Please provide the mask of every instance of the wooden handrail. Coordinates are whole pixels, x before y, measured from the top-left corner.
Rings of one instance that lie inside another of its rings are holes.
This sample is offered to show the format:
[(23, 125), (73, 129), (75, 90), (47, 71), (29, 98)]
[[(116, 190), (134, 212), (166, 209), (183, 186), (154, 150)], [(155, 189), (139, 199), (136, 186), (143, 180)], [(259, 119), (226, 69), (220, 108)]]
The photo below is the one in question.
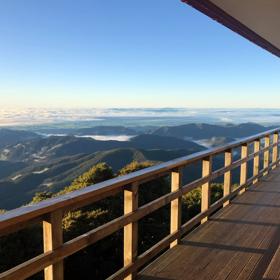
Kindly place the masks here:
[(209, 209), (205, 211), (200, 213), (184, 224), (182, 226), (180, 230), (169, 235), (138, 257), (136, 261), (132, 264), (123, 268), (107, 279), (108, 280), (119, 280), (133, 272), (136, 271), (146, 263), (151, 260), (156, 256), (163, 250), (167, 248), (169, 244), (170, 244), (184, 234), (185, 234), (195, 227), (198, 223), (218, 209), (222, 207), (225, 202), (231, 199), (237, 195), (240, 191), (242, 189), (253, 183), (254, 180), (261, 178), (266, 171), (272, 170), (277, 163), (271, 163), (270, 166), (260, 171), (261, 173), (256, 176), (251, 177), (248, 181), (246, 185), (243, 185), (234, 190), (232, 193), (220, 199), (211, 205)]
[[(45, 280), (63, 280), (63, 259), (119, 230), (124, 229), (124, 267), (108, 279), (134, 279), (138, 269), (144, 265), (163, 249), (176, 246), (180, 241), (180, 237), (201, 222), (206, 222), (209, 216), (220, 207), (227, 206), (232, 198), (246, 189), (250, 184), (255, 183), (278, 165), (279, 161), (278, 149), (280, 127), (249, 137), (241, 139), (220, 147), (210, 149), (170, 161), (113, 179), (58, 197), (47, 200), (40, 203), (19, 208), (0, 215), (0, 236), (16, 231), (35, 223), (43, 222), (44, 240), (44, 253), (13, 268), (1, 274), (0, 279), (10, 279), (14, 280), (25, 279), (45, 269)], [(124, 215), (65, 243), (62, 239), (62, 219), (63, 213), (92, 203), (113, 195), (122, 191), (124, 192)], [(171, 204), (170, 227), (170, 234), (139, 257), (137, 253), (138, 221), (167, 204)], [(171, 188), (170, 192), (138, 208), (138, 189), (140, 184), (167, 175), (171, 175)], [(185, 224), (181, 225), (181, 212), (182, 196), (198, 187), (202, 187), (202, 195), (201, 212)], [(202, 177), (186, 185), (182, 185), (183, 168), (200, 160), (203, 164), (203, 169)], [(222, 198), (211, 205), (210, 198), (211, 193), (210, 182), (221, 176), (224, 176), (224, 194)], [(212, 157), (223, 153), (225, 157), (225, 166), (219, 169), (212, 171)], [(240, 178), (240, 186), (232, 191), (231, 171), (237, 167), (241, 167)], [(241, 147), (241, 158), (233, 162), (233, 149)], [(247, 163), (253, 159), (253, 177), (248, 179)], [(264, 168), (259, 170), (260, 154), (264, 154)], [(254, 143), (254, 151), (249, 155), (249, 147), (250, 143)], [(260, 144), (264, 137), (266, 145), (261, 149)], [(273, 142), (270, 144), (271, 135), (273, 135)]]
[(229, 149), (233, 149), (240, 146), (245, 143), (248, 143), (276, 132), (280, 132), (280, 128), (277, 128), (245, 138), (241, 139), (219, 147), (209, 149), (176, 159), (154, 166), (119, 177), (96, 184), (83, 189), (79, 190), (54, 198), (43, 201), (37, 204), (27, 206), (16, 209), (0, 215), (0, 233), (6, 228), (22, 222), (26, 223), (30, 220), (35, 219), (45, 214), (58, 210), (66, 209), (69, 210), (77, 208), (94, 202), (100, 200), (100, 196), (104, 198), (111, 195), (113, 191), (121, 191), (123, 187), (137, 181), (141, 183), (141, 181), (150, 179), (154, 176), (168, 172), (181, 166), (185, 166), (198, 161), (205, 157), (211, 155), (213, 156), (221, 153)]

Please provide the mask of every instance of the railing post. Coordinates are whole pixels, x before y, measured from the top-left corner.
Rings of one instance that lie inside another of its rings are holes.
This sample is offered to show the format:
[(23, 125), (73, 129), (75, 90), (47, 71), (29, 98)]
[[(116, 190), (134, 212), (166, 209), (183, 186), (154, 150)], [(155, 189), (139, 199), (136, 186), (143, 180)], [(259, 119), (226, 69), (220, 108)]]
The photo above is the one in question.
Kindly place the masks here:
[[(138, 246), (138, 222), (134, 222), (129, 224), (124, 227), (124, 266), (126, 266), (132, 264), (135, 260), (137, 256)], [(138, 194), (139, 184), (140, 183), (136, 182), (131, 185), (131, 186), (126, 188), (124, 191), (124, 214), (127, 214), (136, 211), (138, 207)], [(134, 273), (129, 275), (124, 279), (127, 280), (131, 280), (136, 278), (137, 272)]]
[[(259, 154), (255, 156), (254, 155), (253, 164), (253, 175), (254, 177), (258, 175), (259, 175), (259, 168), (260, 160), (260, 156)], [(254, 141), (254, 153), (259, 152), (260, 150), (260, 139)], [(253, 182), (253, 184), (256, 184), (258, 182), (258, 178), (256, 178)]]
[[(273, 135), (273, 144), (278, 144), (273, 147), (272, 162), (275, 163), (277, 162), (278, 158), (278, 146), (279, 136), (278, 132), (275, 132)], [(274, 169), (276, 168), (276, 165), (275, 165), (271, 168)]]
[[(181, 222), (182, 202), (182, 197), (178, 197), (178, 198), (172, 201), (171, 202), (170, 226), (170, 232), (171, 234), (179, 230), (181, 226)], [(183, 168), (178, 168), (177, 170), (173, 170), (171, 174), (171, 192), (173, 192), (177, 191), (182, 188), (182, 180)], [(179, 240), (177, 239), (170, 244), (170, 248), (172, 248), (178, 244)]]
[[(270, 156), (270, 151), (268, 150), (264, 152), (264, 162), (263, 167), (264, 169), (268, 167), (269, 166)], [(270, 143), (270, 135), (266, 135), (268, 136), (265, 136), (265, 143), (264, 147), (266, 148), (269, 147)], [(263, 176), (265, 176), (269, 173), (268, 172), (269, 171), (264, 172)]]
[[(208, 182), (202, 185), (201, 194), (201, 210), (202, 212), (209, 209), (211, 196), (211, 184), (209, 180)], [(202, 160), (202, 177), (205, 177), (210, 175), (212, 171), (212, 156), (208, 156)], [(201, 223), (205, 223), (208, 219), (208, 216), (201, 220)]]
[[(48, 218), (43, 221), (43, 234), (44, 252), (52, 251), (59, 247), (63, 244), (63, 235), (62, 220), (63, 216), (61, 211), (55, 211), (57, 212), (50, 213)], [(47, 280), (63, 280), (64, 276), (63, 261), (59, 262), (49, 266), (44, 269), (44, 279)]]
[[(225, 172), (224, 177), (224, 197), (230, 194), (231, 193), (232, 183), (232, 173), (230, 169), (229, 171)], [(224, 166), (227, 167), (231, 165), (232, 163), (233, 157), (232, 153), (232, 149), (225, 151), (225, 153)], [(228, 200), (224, 202), (223, 207), (227, 206), (229, 204), (230, 200)]]
[[(247, 180), (247, 165), (248, 165), (247, 161), (243, 163), (242, 163), (240, 167), (240, 186), (246, 184)], [(248, 143), (246, 143), (241, 146), (241, 159), (246, 159), (248, 156)], [(239, 194), (241, 194), (245, 192), (245, 187), (239, 191)]]

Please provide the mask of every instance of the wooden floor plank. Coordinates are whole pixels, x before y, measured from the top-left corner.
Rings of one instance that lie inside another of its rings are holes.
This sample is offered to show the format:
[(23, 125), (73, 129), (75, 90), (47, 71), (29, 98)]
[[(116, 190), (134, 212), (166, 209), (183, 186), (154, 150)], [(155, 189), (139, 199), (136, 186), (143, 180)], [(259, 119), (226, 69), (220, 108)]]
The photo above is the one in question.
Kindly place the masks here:
[[(258, 248), (265, 250), (265, 254), (252, 255), (250, 259), (247, 263), (244, 263), (244, 268), (240, 274), (237, 279), (257, 279), (257, 278), (261, 279), (268, 265), (271, 261), (272, 256), (274, 255), (276, 250), (278, 246), (278, 243), (279, 227), (269, 223), (268, 222), (266, 227), (268, 231), (260, 236), (259, 240), (260, 242)], [(263, 211), (262, 216), (259, 217), (262, 219), (266, 219), (266, 217), (273, 216), (275, 211), (271, 211), (274, 209), (268, 207)], [(272, 199), (272, 204), (275, 205), (279, 199), (275, 196), (274, 202)]]
[(139, 273), (139, 279), (146, 280), (205, 279), (217, 279), (222, 280), (237, 279), (241, 280), (248, 279), (264, 279), (269, 280), (276, 279), (280, 279), (280, 251), (279, 247), (280, 241), (280, 172), (277, 168), (268, 177), (264, 178), (255, 186), (253, 186), (240, 196), (236, 197), (232, 203), (211, 217), (209, 221), (200, 226), (184, 238), (180, 244), (169, 250), (147, 267), (143, 271)]
[(280, 249), (279, 247), (273, 258), (264, 275), (263, 279), (267, 279), (265, 280), (272, 279), (280, 279)]

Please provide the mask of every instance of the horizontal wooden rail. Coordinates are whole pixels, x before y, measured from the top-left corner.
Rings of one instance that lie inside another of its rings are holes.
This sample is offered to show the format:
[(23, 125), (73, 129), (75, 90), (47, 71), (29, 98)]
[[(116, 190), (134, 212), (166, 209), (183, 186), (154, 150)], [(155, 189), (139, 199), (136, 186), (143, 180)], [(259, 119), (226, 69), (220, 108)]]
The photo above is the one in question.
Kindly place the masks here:
[(63, 210), (67, 209), (66, 211), (84, 206), (99, 200), (111, 195), (117, 190), (118, 191), (122, 190), (125, 186), (137, 181), (141, 183), (141, 181), (147, 181), (158, 175), (165, 173), (166, 174), (179, 167), (188, 165), (198, 161), (210, 155), (214, 156), (223, 152), (229, 149), (233, 149), (238, 147), (245, 143), (249, 143), (276, 132), (279, 132), (280, 128), (277, 128), (249, 137), (241, 139), (220, 147), (213, 148), (176, 159), (154, 166), (103, 182), (88, 187), (83, 189), (41, 202), (37, 204), (19, 208), (8, 212), (0, 216), (0, 232), (6, 228), (15, 225), (19, 225), (21, 222), (26, 223), (34, 219), (42, 217), (45, 214), (59, 210)]
[[(124, 267), (108, 279), (134, 279), (137, 271), (158, 254), (170, 246), (174, 247), (180, 242), (180, 238), (201, 222), (205, 222), (211, 214), (220, 208), (229, 204), (232, 198), (265, 175), (279, 164), (278, 148), (279, 142), (278, 136), (280, 129), (278, 128), (233, 142), (221, 147), (210, 149), (148, 168), (91, 186), (81, 190), (35, 204), (10, 211), (0, 216), (0, 236), (22, 229), (34, 223), (44, 222), (44, 253), (0, 274), (0, 279), (18, 280), (27, 278), (45, 269), (45, 280), (63, 280), (63, 259), (101, 240), (119, 230), (124, 229), (125, 238), (124, 247)], [(62, 242), (62, 215), (67, 212), (103, 199), (122, 191), (124, 192), (124, 215), (67, 242)], [(171, 206), (170, 234), (143, 254), (137, 257), (137, 222), (148, 215), (170, 203)], [(171, 175), (171, 188), (170, 192), (138, 208), (138, 187), (145, 182)], [(183, 196), (198, 187), (202, 187), (202, 212), (183, 225), (181, 223), (181, 200)], [(183, 168), (193, 163), (198, 163), (199, 161), (203, 162), (203, 170), (202, 177), (185, 185), (182, 184)], [(210, 201), (211, 189), (211, 181), (224, 176), (225, 183), (224, 196), (211, 205)], [(213, 171), (211, 167), (212, 157), (223, 153), (227, 155), (224, 167)], [(230, 173), (236, 168), (241, 168), (241, 177), (240, 186), (232, 192)], [(242, 157), (233, 162), (232, 149), (242, 147)], [(247, 163), (253, 159), (253, 177), (247, 179)], [(263, 170), (259, 170), (260, 155), (264, 156), (265, 162)], [(249, 154), (251, 143), (254, 143), (254, 151)], [(263, 137), (265, 141), (265, 146), (261, 148), (260, 144)], [(273, 142), (269, 143), (272, 135)]]
[(123, 268), (107, 279), (113, 280), (122, 279), (131, 273), (132, 273), (154, 258), (156, 256), (162, 251), (168, 248), (169, 244), (183, 235), (190, 231), (196, 226), (206, 217), (210, 215), (217, 210), (222, 207), (224, 202), (236, 196), (242, 189), (247, 188), (252, 184), (255, 179), (262, 177), (264, 173), (274, 168), (277, 163), (271, 163), (270, 166), (260, 171), (260, 175), (254, 176), (248, 180), (247, 184), (240, 186), (236, 189), (230, 194), (220, 199), (211, 205), (211, 207), (205, 211), (200, 213), (187, 222), (181, 226), (180, 230), (169, 235), (149, 249), (149, 250), (139, 256), (134, 264)]

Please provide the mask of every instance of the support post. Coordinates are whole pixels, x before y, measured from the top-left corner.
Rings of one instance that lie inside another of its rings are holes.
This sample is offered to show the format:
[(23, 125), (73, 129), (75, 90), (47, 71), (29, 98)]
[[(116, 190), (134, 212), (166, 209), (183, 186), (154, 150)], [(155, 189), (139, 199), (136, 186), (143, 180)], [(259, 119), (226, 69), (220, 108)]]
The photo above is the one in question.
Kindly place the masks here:
[[(232, 171), (230, 170), (224, 174), (224, 193), (224, 197), (230, 194), (231, 194), (232, 188)], [(232, 149), (225, 151), (225, 155), (224, 166), (226, 167), (230, 166), (232, 163), (233, 157), (232, 153)], [(223, 207), (227, 206), (230, 202), (230, 200), (228, 200), (224, 202)]]
[[(246, 184), (247, 180), (247, 168), (248, 164), (247, 161), (243, 163), (242, 163), (240, 167), (240, 186)], [(248, 143), (246, 143), (241, 146), (241, 159), (246, 159), (248, 156)], [(244, 193), (246, 189), (244, 188), (240, 190), (239, 193), (240, 194)]]
[[(270, 156), (270, 151), (268, 150), (264, 152), (264, 162), (263, 167), (264, 169), (268, 167), (269, 166)], [(269, 147), (270, 143), (270, 135), (267, 135), (265, 138), (265, 148)], [(263, 176), (265, 176), (269, 173), (268, 172), (269, 171), (264, 172)]]
[[(124, 227), (124, 257), (123, 255), (124, 261), (124, 266), (126, 266), (132, 264), (135, 260), (137, 256), (138, 246), (138, 222), (134, 222), (129, 224)], [(139, 184), (140, 183), (136, 182), (129, 187), (124, 190), (124, 214), (127, 214), (136, 211), (138, 207), (138, 194)], [(131, 280), (136, 278), (137, 272), (134, 273), (129, 275), (124, 279), (127, 280)]]
[[(277, 144), (277, 145), (273, 147), (272, 160), (273, 163), (276, 163), (278, 159), (278, 146), (279, 136), (278, 132), (275, 132), (273, 135), (273, 144)], [(275, 169), (276, 167), (276, 165), (274, 165), (272, 169)]]
[[(201, 194), (201, 212), (202, 212), (209, 209), (211, 196), (211, 184), (209, 180), (208, 182), (202, 185)], [(202, 160), (202, 177), (205, 177), (210, 175), (212, 171), (212, 156), (208, 156)], [(202, 224), (206, 222), (208, 220), (208, 216), (201, 220), (201, 222)]]
[[(259, 173), (260, 166), (259, 168), (260, 160), (260, 156), (259, 154), (255, 156), (253, 160), (253, 176), (257, 176)], [(260, 139), (254, 141), (254, 152), (259, 152), (260, 150)], [(253, 184), (256, 184), (258, 182), (258, 178), (253, 181)]]
[[(47, 219), (43, 221), (43, 234), (44, 252), (52, 251), (54, 250), (63, 244), (63, 235), (62, 220), (63, 216), (61, 211), (57, 211), (57, 212), (50, 213), (48, 218)], [(49, 266), (44, 269), (44, 279), (47, 280), (63, 280), (64, 276), (63, 261), (59, 261), (59, 262)]]
[[(182, 205), (182, 197), (178, 197), (178, 198), (172, 201), (171, 200), (171, 205), (170, 226), (170, 232), (171, 234), (179, 230), (180, 230), (181, 225)], [(182, 184), (183, 168), (179, 168), (177, 169), (172, 171), (171, 176), (171, 192), (173, 192), (177, 191), (182, 188)], [(170, 244), (170, 248), (172, 248), (178, 244), (179, 240), (177, 239)]]

